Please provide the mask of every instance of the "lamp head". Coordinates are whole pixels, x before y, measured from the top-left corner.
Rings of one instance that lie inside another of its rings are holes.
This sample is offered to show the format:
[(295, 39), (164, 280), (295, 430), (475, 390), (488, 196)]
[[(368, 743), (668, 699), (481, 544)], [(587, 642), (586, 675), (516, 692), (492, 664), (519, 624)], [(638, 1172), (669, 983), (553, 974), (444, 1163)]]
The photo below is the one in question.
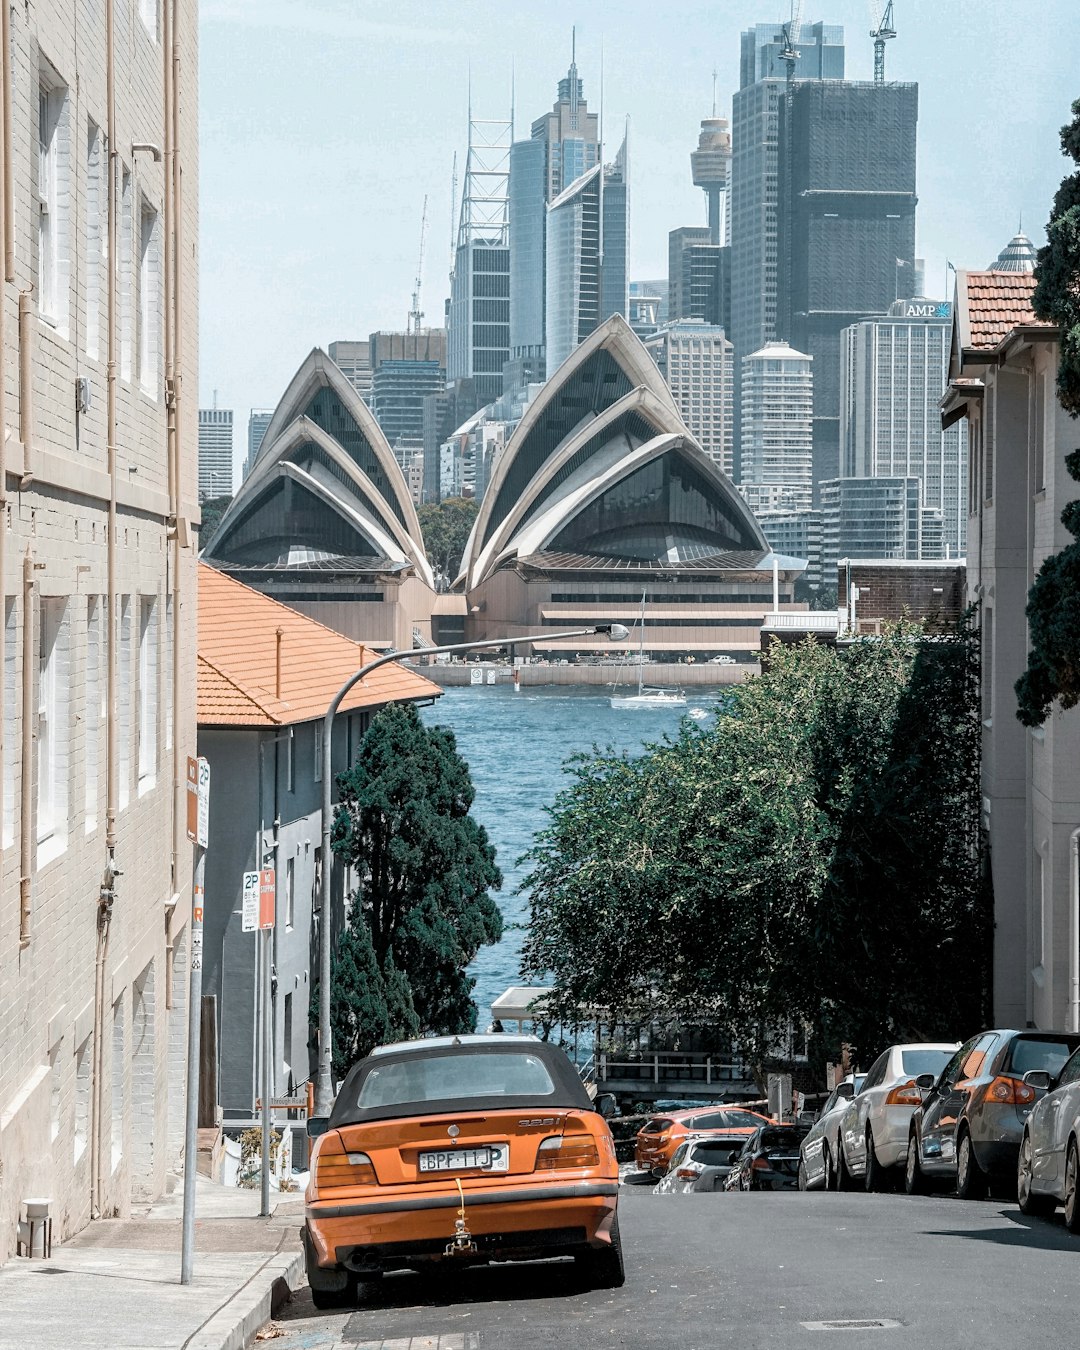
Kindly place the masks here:
[(606, 633), (610, 640), (616, 642), (625, 641), (629, 636), (629, 631), (627, 627), (618, 623), (598, 626), (597, 633)]

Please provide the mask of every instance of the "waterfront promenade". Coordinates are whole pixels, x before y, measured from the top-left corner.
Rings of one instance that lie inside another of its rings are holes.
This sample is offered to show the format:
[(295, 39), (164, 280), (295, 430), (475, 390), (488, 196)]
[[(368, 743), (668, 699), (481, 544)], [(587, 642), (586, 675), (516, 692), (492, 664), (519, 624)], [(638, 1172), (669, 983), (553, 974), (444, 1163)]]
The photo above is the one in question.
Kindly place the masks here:
[[(519, 666), (522, 688), (545, 686), (609, 686), (618, 683), (620, 687), (637, 685), (637, 663), (580, 662), (568, 664), (536, 663)], [(647, 685), (703, 688), (733, 685), (761, 672), (758, 663), (740, 662), (734, 665), (716, 665), (705, 662), (689, 663), (645, 663), (644, 678)], [(418, 652), (413, 658), (426, 677), (445, 688), (468, 686), (472, 684), (512, 684), (513, 669), (507, 662), (460, 662), (452, 664), (426, 664)], [(481, 678), (476, 680), (476, 672), (481, 672)]]

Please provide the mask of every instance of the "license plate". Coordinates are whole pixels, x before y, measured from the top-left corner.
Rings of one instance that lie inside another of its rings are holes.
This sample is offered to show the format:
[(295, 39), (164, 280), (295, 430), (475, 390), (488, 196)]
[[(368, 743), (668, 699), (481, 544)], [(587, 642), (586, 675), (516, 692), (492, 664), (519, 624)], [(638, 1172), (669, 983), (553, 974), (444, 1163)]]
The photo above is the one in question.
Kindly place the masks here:
[(479, 1170), (494, 1172), (506, 1171), (508, 1167), (508, 1146), (504, 1144), (494, 1144), (475, 1148), (420, 1152), (419, 1157), (419, 1172), (439, 1172), (446, 1171)]

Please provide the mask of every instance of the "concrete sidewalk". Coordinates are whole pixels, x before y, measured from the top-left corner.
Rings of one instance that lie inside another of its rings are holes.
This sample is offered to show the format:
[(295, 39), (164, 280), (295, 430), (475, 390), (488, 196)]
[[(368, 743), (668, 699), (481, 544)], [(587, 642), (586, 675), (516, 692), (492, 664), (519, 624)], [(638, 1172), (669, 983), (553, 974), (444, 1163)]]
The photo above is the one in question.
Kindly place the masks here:
[(303, 1264), (298, 1231), (303, 1219), (303, 1195), (272, 1195), (272, 1217), (259, 1218), (259, 1193), (219, 1186), (199, 1176), (196, 1203), (196, 1249), (192, 1284), (179, 1284), (182, 1223), (182, 1190), (162, 1200), (137, 1218), (94, 1222), (44, 1260), (11, 1259), (0, 1271), (0, 1350), (125, 1350), (244, 1350), (276, 1309), (303, 1280)]

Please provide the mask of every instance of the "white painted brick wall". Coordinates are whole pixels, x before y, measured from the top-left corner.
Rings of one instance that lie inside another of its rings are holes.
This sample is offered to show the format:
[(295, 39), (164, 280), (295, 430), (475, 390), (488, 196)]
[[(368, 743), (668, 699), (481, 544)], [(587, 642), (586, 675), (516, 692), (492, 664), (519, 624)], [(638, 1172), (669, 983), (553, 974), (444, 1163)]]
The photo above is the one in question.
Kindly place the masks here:
[[(132, 201), (146, 200), (164, 226), (163, 165), (129, 151), (133, 142), (163, 143), (163, 56), (140, 17), (139, 0), (31, 0), (12, 9), (15, 282), (1, 285), (6, 342), (0, 376), (5, 382), (9, 434), (8, 526), (3, 535), (6, 596), (15, 598), (15, 707), (7, 722), (4, 781), (18, 787), (21, 734), (22, 558), (32, 552), (36, 597), (68, 597), (70, 697), (67, 748), (69, 823), (64, 854), (32, 873), (31, 941), (19, 943), (19, 801), (15, 801), (14, 839), (0, 852), (0, 1262), (12, 1252), (19, 1202), (31, 1193), (52, 1195), (58, 1241), (88, 1221), (90, 1209), (90, 1149), (76, 1159), (76, 1052), (93, 1029), (97, 899), (105, 862), (106, 729), (99, 727), (97, 824), (89, 830), (85, 787), (87, 726), (87, 597), (107, 595), (106, 282), (102, 274), (99, 297), (101, 325), (96, 358), (87, 355), (87, 127), (107, 125), (104, 2), (116, 5), (117, 150), (132, 179)], [(185, 846), (178, 870), (180, 898), (173, 914), (171, 865), (173, 801), (172, 756), (165, 745), (165, 707), (170, 695), (164, 614), (170, 576), (163, 343), (160, 331), (153, 343), (159, 372), (152, 398), (141, 388), (137, 361), (117, 390), (118, 594), (132, 596), (131, 690), (137, 690), (139, 596), (158, 598), (158, 728), (156, 785), (139, 797), (133, 721), (128, 804), (117, 821), (117, 895), (106, 955), (101, 1137), (105, 1213), (127, 1213), (133, 1198), (159, 1194), (182, 1141), (187, 916), (190, 906), (190, 854)], [(32, 484), (21, 489), (18, 297), (37, 281), (37, 140), (39, 72), (46, 61), (66, 85), (66, 161), (61, 168), (61, 196), (67, 216), (61, 256), (67, 275), (66, 331), (34, 317)], [(182, 339), (181, 516), (197, 515), (197, 3), (177, 0), (181, 33), (184, 321)], [(180, 754), (195, 754), (195, 556), (190, 547), (182, 553), (179, 661), (184, 695), (173, 725)], [(119, 1000), (124, 1020), (122, 1156), (112, 1171), (112, 1008)], [(92, 408), (76, 419), (75, 380), (90, 379)], [(173, 1008), (166, 1008), (167, 968), (174, 943)], [(138, 209), (134, 211), (131, 257), (139, 255)]]

